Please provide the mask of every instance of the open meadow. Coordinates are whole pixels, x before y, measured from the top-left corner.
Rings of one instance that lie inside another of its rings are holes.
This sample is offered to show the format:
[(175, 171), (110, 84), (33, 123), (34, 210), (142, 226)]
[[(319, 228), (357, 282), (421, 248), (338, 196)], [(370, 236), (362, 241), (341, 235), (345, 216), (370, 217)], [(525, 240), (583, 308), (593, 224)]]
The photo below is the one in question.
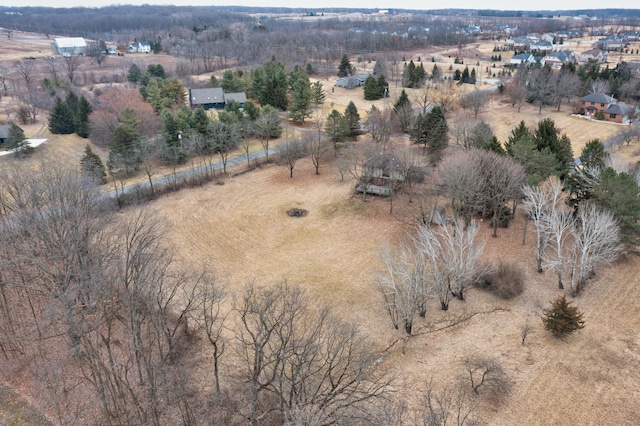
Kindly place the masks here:
[[(640, 391), (636, 385), (640, 377), (640, 338), (636, 330), (640, 324), (640, 301), (635, 295), (640, 289), (636, 277), (640, 261), (633, 256), (601, 271), (574, 303), (585, 313), (586, 328), (565, 340), (554, 338), (543, 330), (539, 316), (550, 300), (560, 294), (553, 273), (535, 273), (533, 234), (529, 232), (527, 245), (522, 245), (523, 212), (508, 229), (500, 229), (498, 238), (491, 238), (489, 226), (482, 226), (480, 237), (487, 241), (485, 258), (517, 263), (526, 271), (526, 291), (513, 301), (505, 302), (477, 289), (470, 290), (466, 302), (453, 301), (448, 312), (442, 312), (434, 301), (403, 356), (400, 344), (391, 345), (401, 336), (391, 325), (375, 283), (375, 275), (381, 271), (380, 250), (383, 244), (395, 244), (413, 229), (391, 214), (385, 199), (373, 198), (364, 203), (352, 194), (352, 185), (341, 181), (330, 165), (323, 167), (319, 176), (314, 174), (310, 163), (304, 162), (290, 180), (286, 169), (273, 165), (225, 180), (223, 185), (211, 184), (158, 199), (143, 208), (152, 208), (167, 219), (170, 244), (179, 258), (195, 266), (209, 264), (225, 279), (231, 292), (236, 293), (248, 279), (265, 285), (285, 279), (309, 290), (314, 298), (327, 301), (347, 321), (357, 323), (370, 337), (376, 350), (384, 350), (384, 365), (399, 376), (399, 387), (409, 395), (408, 400), (414, 405), (431, 378), (438, 384), (453, 383), (462, 373), (462, 358), (471, 355), (495, 357), (504, 366), (513, 382), (513, 390), (505, 401), (492, 401), (480, 415), (489, 424), (630, 424), (640, 416)], [(471, 316), (459, 325), (440, 331), (432, 331), (449, 320)], [(308, 210), (306, 217), (293, 218), (285, 214), (290, 207)], [(533, 329), (524, 346), (521, 342), (521, 327), (528, 322)]]

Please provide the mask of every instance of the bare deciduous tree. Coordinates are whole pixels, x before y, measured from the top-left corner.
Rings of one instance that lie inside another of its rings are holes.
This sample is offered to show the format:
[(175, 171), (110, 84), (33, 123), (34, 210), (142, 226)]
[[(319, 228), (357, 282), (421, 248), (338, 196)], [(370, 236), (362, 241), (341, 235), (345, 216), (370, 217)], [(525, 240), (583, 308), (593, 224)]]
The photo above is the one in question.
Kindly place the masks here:
[(487, 104), (488, 100), (486, 93), (482, 92), (477, 88), (472, 92), (471, 92), (464, 97), (462, 103), (463, 108), (471, 110), (474, 115), (474, 118), (477, 118), (479, 113), (483, 107)]
[(366, 201), (366, 195), (372, 183), (372, 177), (366, 174), (364, 166), (365, 162), (374, 156), (377, 152), (374, 146), (370, 144), (360, 145), (350, 144), (347, 148), (343, 150), (340, 158), (338, 159), (339, 163), (339, 170), (343, 170), (341, 174), (350, 174), (355, 181), (356, 179), (357, 190), (362, 192), (362, 197), (363, 201)]
[(319, 168), (324, 158), (329, 151), (330, 147), (327, 140), (323, 136), (321, 129), (322, 129), (322, 120), (317, 120), (316, 125), (318, 130), (316, 135), (305, 138), (305, 144), (307, 149), (307, 153), (311, 160), (314, 166), (316, 175), (319, 175)]
[(444, 187), (444, 193), (450, 199), (453, 212), (456, 216), (464, 221), (468, 225), (471, 221), (473, 216), (481, 207), (480, 187), (481, 175), (478, 165), (473, 159), (474, 151), (462, 151), (446, 157), (442, 161), (438, 166), (437, 172), (440, 182)]
[(418, 230), (417, 241), (417, 246), (425, 260), (424, 272), (433, 286), (433, 292), (439, 300), (442, 310), (448, 310), (450, 295), (454, 296), (463, 301), (465, 292), (479, 272), (478, 262), (484, 248), (484, 244), (474, 242), (477, 234), (477, 225), (473, 223), (466, 227), (462, 221), (454, 221), (453, 224), (432, 228), (424, 226)]
[(475, 394), (480, 394), (480, 389), (486, 389), (487, 392), (495, 396), (499, 396), (503, 397), (507, 395), (511, 387), (511, 382), (499, 362), (492, 358), (486, 358), (474, 356), (474, 357), (465, 358), (463, 362), (471, 387)]
[(249, 423), (263, 422), (275, 416), (293, 424), (309, 421), (313, 424), (331, 424), (356, 415), (388, 391), (393, 380), (380, 370), (376, 354), (372, 353), (357, 330), (340, 322), (332, 316), (329, 308), (312, 308), (307, 294), (298, 287), (282, 282), (269, 288), (259, 288), (253, 284), (247, 285), (237, 307), (241, 325), (236, 329), (236, 350), (243, 361), (251, 395), (247, 409), (242, 412)]
[(459, 426), (470, 425), (475, 424), (473, 417), (473, 413), (477, 410), (477, 400), (470, 397), (466, 387), (460, 382), (455, 385), (444, 387), (437, 391), (432, 380), (427, 388), (422, 411), (422, 420), (424, 426), (444, 426), (452, 424)]
[(63, 60), (65, 65), (68, 81), (73, 85), (74, 83), (74, 79), (76, 72), (80, 66), (82, 62), (81, 56), (77, 55), (70, 55), (68, 56), (63, 56)]
[(212, 272), (205, 272), (200, 280), (200, 284), (197, 288), (197, 303), (196, 308), (191, 314), (192, 318), (199, 328), (203, 330), (209, 343), (213, 350), (214, 377), (216, 392), (220, 393), (220, 359), (224, 353), (225, 349), (226, 340), (223, 335), (223, 329), (225, 321), (227, 317), (222, 308), (222, 304), (226, 296), (224, 285)]
[(372, 108), (369, 112), (369, 114), (365, 124), (365, 127), (370, 134), (372, 141), (380, 151), (384, 151), (390, 148), (389, 143), (390, 143), (390, 139), (393, 129), (391, 118), (391, 110), (387, 108), (381, 110)]
[(386, 274), (379, 276), (377, 280), (379, 288), (385, 302), (385, 307), (396, 329), (402, 327), (404, 331), (403, 348), (405, 354), (407, 341), (412, 335), (414, 319), (418, 316), (425, 317), (430, 290), (425, 268), (425, 260), (419, 251), (415, 240), (407, 244), (402, 244), (393, 253), (388, 246), (383, 247), (382, 254), (382, 260), (386, 270)]
[(610, 212), (599, 209), (590, 203), (579, 208), (572, 234), (573, 240), (570, 263), (570, 289), (572, 296), (580, 292), (587, 279), (591, 277), (599, 266), (610, 264), (617, 259), (622, 250), (620, 242), (620, 230), (616, 220)]
[(279, 158), (280, 162), (286, 166), (289, 170), (290, 178), (293, 178), (293, 172), (298, 161), (306, 156), (308, 152), (307, 146), (305, 144), (303, 140), (286, 141), (280, 148), (279, 154)]
[(523, 194), (525, 198), (525, 207), (527, 210), (527, 220), (532, 220), (536, 234), (536, 246), (535, 253), (538, 273), (543, 273), (543, 259), (545, 250), (549, 244), (550, 236), (550, 230), (547, 224), (546, 217), (554, 212), (558, 207), (558, 203), (564, 203), (566, 199), (563, 195), (561, 181), (556, 177), (552, 177), (537, 187), (532, 187), (526, 184), (523, 188)]

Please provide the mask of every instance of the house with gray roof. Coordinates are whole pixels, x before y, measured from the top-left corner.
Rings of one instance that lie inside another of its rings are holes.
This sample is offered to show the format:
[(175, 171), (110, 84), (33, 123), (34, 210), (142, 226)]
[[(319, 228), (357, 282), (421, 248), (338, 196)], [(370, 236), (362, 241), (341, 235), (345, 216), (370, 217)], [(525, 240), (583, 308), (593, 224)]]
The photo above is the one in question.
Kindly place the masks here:
[(548, 65), (554, 68), (561, 68), (563, 64), (576, 63), (575, 55), (572, 51), (566, 50), (561, 51), (553, 52), (547, 54), (544, 58), (544, 65)]
[(364, 75), (350, 76), (338, 78), (336, 82), (336, 86), (351, 89), (358, 87), (363, 86), (366, 80), (370, 74)]
[(245, 92), (238, 92), (236, 93), (225, 93), (224, 96), (225, 104), (229, 102), (230, 101), (234, 101), (239, 104), (240, 108), (242, 108), (246, 102), (247, 100)]
[(202, 89), (189, 89), (189, 104), (191, 108), (203, 107), (205, 110), (214, 109), (223, 109), (228, 101), (232, 100), (238, 103), (242, 109), (247, 100), (246, 94), (243, 92), (225, 94), (222, 88), (204, 88)]
[(619, 123), (625, 123), (632, 119), (634, 114), (634, 109), (630, 106), (618, 101), (614, 98), (605, 94), (599, 93), (592, 93), (579, 99), (578, 104), (578, 113), (583, 114), (589, 118), (595, 118), (598, 113), (602, 114), (601, 118), (607, 121)]
[(598, 63), (602, 63), (607, 61), (608, 57), (608, 53), (600, 49), (591, 49), (581, 53), (579, 58), (579, 62), (584, 63), (593, 62)]
[(530, 46), (530, 50), (533, 52), (541, 54), (545, 54), (549, 53), (553, 51), (553, 45), (551, 42), (547, 41), (540, 41)]
[(604, 118), (607, 121), (619, 123), (625, 123), (630, 121), (633, 117), (635, 111), (633, 107), (622, 102), (611, 105), (603, 112)]
[(530, 53), (522, 53), (520, 54), (514, 55), (510, 60), (510, 64), (514, 65), (518, 65), (523, 64), (527, 65), (535, 63), (535, 57)]

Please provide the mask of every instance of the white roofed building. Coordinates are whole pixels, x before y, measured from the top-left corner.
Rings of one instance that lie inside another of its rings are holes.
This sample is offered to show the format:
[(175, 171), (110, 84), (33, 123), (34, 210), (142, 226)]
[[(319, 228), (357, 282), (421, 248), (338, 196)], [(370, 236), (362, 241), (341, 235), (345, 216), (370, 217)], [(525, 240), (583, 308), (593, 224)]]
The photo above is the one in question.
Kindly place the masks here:
[(80, 37), (56, 37), (52, 45), (52, 50), (53, 54), (57, 54), (65, 56), (85, 54), (87, 48), (87, 44), (84, 38)]

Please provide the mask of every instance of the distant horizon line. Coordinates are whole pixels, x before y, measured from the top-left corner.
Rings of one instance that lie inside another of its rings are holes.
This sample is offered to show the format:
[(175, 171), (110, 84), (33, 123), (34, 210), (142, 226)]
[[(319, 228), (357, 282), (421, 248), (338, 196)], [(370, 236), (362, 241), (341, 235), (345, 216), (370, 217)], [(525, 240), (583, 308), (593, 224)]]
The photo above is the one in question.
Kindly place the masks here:
[(297, 11), (314, 11), (318, 10), (327, 11), (423, 11), (481, 11), (504, 12), (545, 13), (602, 11), (631, 10), (640, 10), (640, 7), (636, 8), (626, 7), (581, 8), (569, 9), (510, 9), (488, 8), (433, 7), (421, 9), (413, 8), (359, 7), (302, 7), (280, 6), (254, 6), (235, 4), (237, 5), (207, 5), (195, 4), (189, 5), (167, 4), (153, 4), (116, 3), (112, 4), (97, 6), (64, 6), (42, 5), (30, 5), (14, 6), (0, 5), (0, 10), (5, 9), (41, 8), (52, 9), (101, 9), (115, 7), (167, 7), (190, 8), (228, 8), (251, 9), (273, 9)]

